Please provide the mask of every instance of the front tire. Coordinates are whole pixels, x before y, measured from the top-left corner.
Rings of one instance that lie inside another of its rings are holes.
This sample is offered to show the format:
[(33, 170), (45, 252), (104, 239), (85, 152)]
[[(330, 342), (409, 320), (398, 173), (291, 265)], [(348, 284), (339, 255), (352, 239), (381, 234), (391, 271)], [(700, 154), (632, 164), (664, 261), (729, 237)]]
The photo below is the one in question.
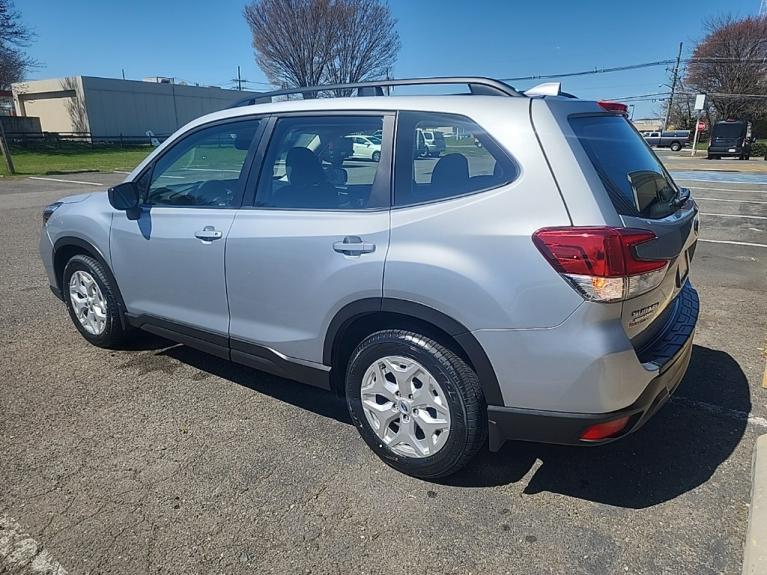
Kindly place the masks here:
[(672, 151), (676, 152), (680, 151), (682, 147), (680, 143), (676, 142), (672, 142), (671, 146), (670, 147)]
[(128, 333), (122, 324), (117, 290), (103, 266), (98, 260), (86, 255), (75, 255), (66, 264), (63, 275), (62, 289), (70, 316), (75, 326), (84, 338), (95, 346), (106, 348), (117, 348), (128, 339)]
[(350, 415), (364, 441), (387, 464), (403, 473), (426, 479), (435, 479), (453, 474), (466, 465), (484, 443), (487, 434), (486, 405), (477, 376), (461, 357), (432, 339), (413, 332), (402, 330), (385, 330), (374, 333), (363, 340), (352, 354), (346, 374), (346, 398)]

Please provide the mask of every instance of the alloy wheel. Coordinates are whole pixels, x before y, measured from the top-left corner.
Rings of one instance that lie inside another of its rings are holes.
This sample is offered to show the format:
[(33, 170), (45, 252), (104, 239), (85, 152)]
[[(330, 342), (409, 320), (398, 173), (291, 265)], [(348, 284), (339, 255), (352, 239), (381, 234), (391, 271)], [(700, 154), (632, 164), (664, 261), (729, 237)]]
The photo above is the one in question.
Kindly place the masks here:
[(416, 458), (428, 457), (438, 452), (445, 444), (449, 434), (451, 417), (446, 395), (443, 389), (429, 371), (413, 359), (400, 356), (387, 356), (377, 360), (366, 370), (361, 383), (361, 402), (367, 421), (380, 440), (396, 454)]
[(76, 316), (83, 328), (89, 333), (97, 336), (102, 334), (106, 328), (107, 318), (107, 303), (97, 283), (91, 274), (82, 270), (77, 270), (71, 275), (69, 283), (69, 291), (70, 301)]

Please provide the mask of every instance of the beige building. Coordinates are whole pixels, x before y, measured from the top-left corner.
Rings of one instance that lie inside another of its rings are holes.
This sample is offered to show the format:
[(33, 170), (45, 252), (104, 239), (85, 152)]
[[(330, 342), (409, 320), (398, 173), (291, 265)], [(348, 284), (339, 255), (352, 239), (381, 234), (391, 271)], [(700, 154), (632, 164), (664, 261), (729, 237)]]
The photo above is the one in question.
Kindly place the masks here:
[(662, 129), (664, 120), (661, 118), (641, 118), (632, 120), (632, 122), (636, 129), (641, 132), (646, 131), (659, 131)]
[(168, 135), (191, 120), (205, 114), (226, 108), (233, 103), (254, 94), (250, 92), (178, 84), (153, 78), (149, 81), (140, 81), (79, 76), (65, 78), (30, 81), (11, 85), (17, 116), (39, 117), (43, 132), (74, 133), (90, 133), (94, 140), (129, 138), (145, 138), (148, 130), (159, 136)]

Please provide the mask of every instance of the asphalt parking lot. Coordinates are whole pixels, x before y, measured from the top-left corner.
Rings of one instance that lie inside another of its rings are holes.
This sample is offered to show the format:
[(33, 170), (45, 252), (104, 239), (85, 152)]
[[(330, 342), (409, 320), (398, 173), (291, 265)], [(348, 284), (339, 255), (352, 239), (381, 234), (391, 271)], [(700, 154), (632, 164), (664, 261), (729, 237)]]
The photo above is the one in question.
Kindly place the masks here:
[[(81, 174), (40, 179), (0, 180), (0, 377), (0, 549), (11, 533), (46, 548), (48, 561), (73, 573), (739, 573), (748, 509), (752, 447), (757, 436), (767, 432), (767, 389), (763, 388), (767, 326), (767, 173), (695, 172), (695, 164), (669, 161), (701, 206), (702, 233), (690, 274), (701, 296), (701, 316), (689, 371), (676, 396), (642, 430), (620, 442), (593, 449), (515, 443), (495, 455), (484, 451), (468, 469), (440, 483), (423, 482), (397, 473), (375, 459), (350, 424), (343, 403), (326, 393), (239, 366), (147, 335), (128, 351), (110, 352), (87, 345), (71, 324), (62, 304), (51, 295), (36, 251), (41, 207), (63, 195), (101, 189), (122, 179), (122, 174)], [(0, 560), (0, 572), (14, 572), (14, 564)]]

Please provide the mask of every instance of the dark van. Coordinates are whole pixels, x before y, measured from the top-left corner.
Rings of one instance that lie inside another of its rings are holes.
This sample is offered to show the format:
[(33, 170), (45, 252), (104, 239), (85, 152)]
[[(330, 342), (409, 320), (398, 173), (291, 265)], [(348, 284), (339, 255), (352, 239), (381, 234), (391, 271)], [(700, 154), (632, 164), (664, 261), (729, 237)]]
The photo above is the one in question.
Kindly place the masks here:
[(751, 133), (752, 127), (750, 122), (741, 120), (727, 120), (718, 122), (712, 127), (710, 144), (708, 148), (708, 159), (717, 159), (722, 157), (733, 156), (737, 157), (742, 160), (749, 160), (751, 151), (751, 145), (755, 138), (753, 138)]

